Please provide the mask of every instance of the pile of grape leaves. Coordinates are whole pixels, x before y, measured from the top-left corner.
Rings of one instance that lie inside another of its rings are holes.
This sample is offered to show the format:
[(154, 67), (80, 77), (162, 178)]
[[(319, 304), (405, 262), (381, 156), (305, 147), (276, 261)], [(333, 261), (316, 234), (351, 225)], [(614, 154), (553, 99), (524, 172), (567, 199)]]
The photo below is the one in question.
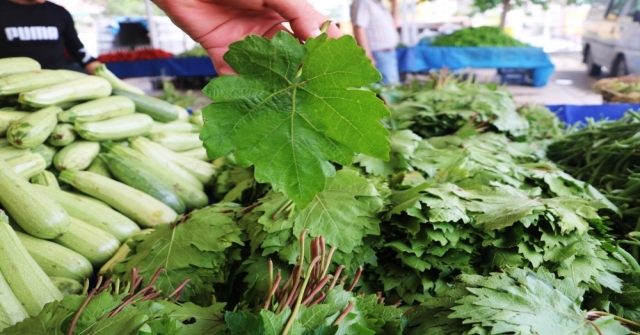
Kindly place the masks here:
[(328, 40), (324, 34), (303, 44), (284, 32), (271, 39), (252, 36), (232, 45), (224, 58), (239, 74), (215, 79), (203, 90), (215, 102), (203, 110), (205, 125), (201, 137), (219, 172), (213, 186), (217, 203), (192, 212), (148, 234), (132, 237), (129, 254), (113, 268), (114, 275), (87, 286), (81, 295), (71, 295), (47, 306), (40, 315), (5, 329), (4, 334), (340, 334), (593, 334), (638, 334), (640, 328), (640, 264), (620, 246), (612, 233), (612, 219), (623, 212), (587, 182), (575, 179), (546, 158), (546, 150), (553, 140), (563, 136), (563, 126), (549, 110), (540, 106), (516, 106), (510, 95), (499, 87), (460, 80), (449, 74), (434, 75), (431, 81), (392, 88), (368, 86), (381, 78), (350, 36)]

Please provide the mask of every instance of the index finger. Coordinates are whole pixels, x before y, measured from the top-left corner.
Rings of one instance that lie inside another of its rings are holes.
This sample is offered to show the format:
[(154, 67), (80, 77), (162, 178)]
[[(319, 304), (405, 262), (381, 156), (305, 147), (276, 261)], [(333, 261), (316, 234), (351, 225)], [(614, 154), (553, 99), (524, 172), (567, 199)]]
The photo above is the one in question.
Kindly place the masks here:
[[(274, 10), (284, 19), (289, 22), (295, 37), (304, 40), (310, 37), (316, 37), (321, 34), (320, 28), (328, 19), (323, 15), (314, 9), (312, 5), (306, 1), (294, 0), (266, 0), (265, 4)], [(327, 30), (328, 36), (336, 38), (343, 35), (334, 23), (331, 23)]]

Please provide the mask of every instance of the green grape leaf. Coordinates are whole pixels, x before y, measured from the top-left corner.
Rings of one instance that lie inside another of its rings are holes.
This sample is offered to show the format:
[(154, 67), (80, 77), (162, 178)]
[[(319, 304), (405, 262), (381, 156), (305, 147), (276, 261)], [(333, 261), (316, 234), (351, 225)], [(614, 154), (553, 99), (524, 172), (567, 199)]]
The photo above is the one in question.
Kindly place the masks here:
[(155, 286), (165, 292), (172, 293), (185, 279), (189, 280), (181, 296), (182, 301), (192, 301), (197, 298), (202, 305), (210, 300), (213, 293), (213, 284), (225, 281), (229, 270), (227, 265), (235, 257), (230, 251), (237, 247), (243, 245), (240, 228), (236, 224), (233, 218), (233, 210), (239, 207), (236, 205), (221, 203), (190, 212), (183, 222), (156, 226), (150, 234), (136, 236), (130, 244), (131, 250), (126, 259), (114, 267), (114, 273), (129, 280), (132, 269), (139, 268), (139, 275), (144, 277), (142, 284), (147, 285), (159, 267), (164, 269), (155, 282)]
[(358, 89), (380, 79), (379, 73), (350, 36), (329, 40), (325, 34), (307, 40), (303, 46), (290, 34), (279, 32), (271, 40), (253, 35), (231, 45), (223, 59), (240, 75), (222, 76), (211, 81), (203, 91), (214, 102), (203, 110), (205, 123), (201, 136), (210, 157), (221, 157), (233, 151), (238, 163), (244, 166), (255, 165), (255, 177), (257, 181), (270, 183), (275, 190), (282, 192), (302, 208), (312, 201), (315, 195), (326, 188), (326, 178), (335, 174), (335, 168), (331, 162), (349, 166), (357, 152), (381, 159), (388, 159), (390, 144), (386, 137), (388, 132), (379, 120), (388, 116), (389, 112), (382, 101), (369, 91)]

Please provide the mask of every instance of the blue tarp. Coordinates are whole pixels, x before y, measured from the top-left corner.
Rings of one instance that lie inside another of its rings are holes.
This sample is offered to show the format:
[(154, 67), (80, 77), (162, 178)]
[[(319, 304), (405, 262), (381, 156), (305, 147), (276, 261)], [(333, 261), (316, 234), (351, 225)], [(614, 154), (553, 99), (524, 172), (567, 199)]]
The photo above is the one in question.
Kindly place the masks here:
[(546, 107), (548, 108), (558, 116), (560, 120), (570, 125), (578, 123), (586, 123), (586, 118), (592, 118), (597, 121), (602, 119), (615, 120), (620, 119), (629, 110), (640, 111), (640, 104), (610, 103), (612, 104), (592, 105), (547, 105)]
[(514, 69), (531, 69), (533, 85), (537, 87), (544, 86), (555, 69), (547, 54), (541, 48), (529, 47), (436, 47), (425, 45), (418, 45), (410, 48), (399, 48), (397, 52), (401, 72), (421, 72), (445, 67), (454, 70), (465, 68), (491, 68)]
[(168, 76), (216, 76), (217, 74), (209, 57), (191, 57), (187, 58), (172, 58), (153, 60), (125, 61), (126, 62), (111, 62), (106, 64), (108, 69), (120, 78), (145, 77)]

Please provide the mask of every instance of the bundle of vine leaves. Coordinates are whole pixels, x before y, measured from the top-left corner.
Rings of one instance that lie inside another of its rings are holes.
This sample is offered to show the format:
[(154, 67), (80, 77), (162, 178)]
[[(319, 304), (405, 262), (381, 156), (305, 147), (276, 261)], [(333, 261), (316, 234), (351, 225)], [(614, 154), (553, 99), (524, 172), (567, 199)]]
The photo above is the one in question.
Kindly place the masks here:
[(350, 89), (381, 79), (351, 37), (327, 40), (324, 34), (303, 44), (283, 32), (270, 40), (253, 36), (232, 45), (225, 59), (240, 75), (215, 78), (204, 91), (216, 102), (203, 110), (205, 121), (202, 137), (219, 170), (215, 183), (216, 204), (189, 213), (171, 225), (156, 226), (152, 233), (134, 236), (126, 246), (130, 251), (112, 267), (110, 281), (46, 306), (42, 314), (5, 329), (4, 334), (328, 334), (638, 334), (640, 327), (640, 264), (620, 246), (611, 229), (619, 208), (591, 185), (565, 172), (546, 159), (545, 150), (554, 137), (562, 135), (562, 125), (548, 109), (536, 105), (517, 108), (509, 94), (496, 87), (437, 75), (427, 84), (409, 85), (379, 94), (396, 97), (387, 109), (372, 91)]

